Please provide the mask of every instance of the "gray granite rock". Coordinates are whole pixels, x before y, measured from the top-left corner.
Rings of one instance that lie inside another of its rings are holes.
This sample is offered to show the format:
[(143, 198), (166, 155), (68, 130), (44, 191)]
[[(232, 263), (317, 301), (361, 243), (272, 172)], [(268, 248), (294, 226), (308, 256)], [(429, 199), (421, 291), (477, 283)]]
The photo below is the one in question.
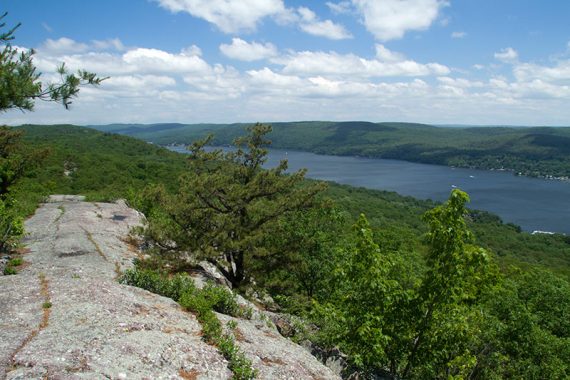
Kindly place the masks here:
[[(201, 340), (201, 327), (193, 315), (184, 311), (173, 301), (137, 288), (119, 284), (116, 280), (118, 272), (132, 266), (132, 260), (140, 253), (126, 239), (131, 228), (141, 223), (142, 215), (127, 207), (125, 203), (87, 203), (74, 196), (56, 196), (39, 208), (33, 217), (26, 221), (27, 237), (23, 240), (29, 251), (24, 257), (29, 264), (15, 276), (0, 276), (0, 378), (17, 379), (227, 379), (232, 375), (227, 362), (214, 347)], [(282, 337), (271, 323), (263, 320), (261, 311), (257, 309), (253, 320), (242, 320), (219, 314), (220, 321), (236, 320), (237, 343), (257, 368), (261, 379), (338, 379), (336, 375), (318, 361), (305, 349)]]
[(193, 315), (185, 312), (173, 301), (137, 288), (121, 285), (116, 281), (117, 271), (132, 266), (131, 261), (137, 254), (125, 241), (131, 227), (140, 224), (140, 215), (123, 204), (88, 203), (64, 196), (45, 204), (25, 223), (28, 236), (23, 240), (30, 250), (24, 257), (30, 264), (15, 276), (0, 277), (0, 345), (0, 378), (15, 379), (39, 379), (43, 378), (66, 379), (84, 378), (91, 379), (176, 379), (185, 378), (208, 379), (223, 379), (232, 377), (226, 361), (215, 348), (201, 340), (201, 327)]

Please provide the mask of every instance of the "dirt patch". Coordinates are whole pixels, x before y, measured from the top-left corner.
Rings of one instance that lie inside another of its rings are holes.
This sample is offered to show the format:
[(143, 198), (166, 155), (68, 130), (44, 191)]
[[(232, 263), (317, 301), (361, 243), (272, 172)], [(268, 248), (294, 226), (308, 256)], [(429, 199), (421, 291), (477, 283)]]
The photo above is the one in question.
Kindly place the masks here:
[(196, 380), (200, 374), (200, 372), (194, 369), (187, 371), (183, 369), (180, 369), (178, 373), (180, 377), (186, 380)]

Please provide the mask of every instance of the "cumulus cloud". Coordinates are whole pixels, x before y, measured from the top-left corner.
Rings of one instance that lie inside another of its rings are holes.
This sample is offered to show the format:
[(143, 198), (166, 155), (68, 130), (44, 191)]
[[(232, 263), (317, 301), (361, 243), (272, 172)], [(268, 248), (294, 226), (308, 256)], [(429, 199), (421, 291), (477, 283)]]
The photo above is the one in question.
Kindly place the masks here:
[(262, 68), (264, 69), (258, 70), (251, 70), (247, 71), (248, 76), (251, 78), (251, 82), (256, 86), (263, 86), (272, 89), (279, 88), (280, 90), (284, 88), (298, 88), (302, 85), (303, 81), (300, 77), (292, 75), (285, 75), (277, 73), (266, 67)]
[(271, 18), (281, 25), (298, 25), (300, 29), (307, 33), (314, 35), (336, 40), (351, 38), (351, 34), (341, 25), (337, 24), (330, 20), (320, 20), (314, 12), (307, 7), (287, 8), (282, 0), (155, 0), (162, 7), (175, 13), (184, 12), (196, 17), (201, 18), (213, 24), (224, 33), (235, 34), (255, 31), (258, 24), (265, 18)]
[(570, 60), (563, 60), (555, 62), (557, 63), (552, 66), (545, 66), (532, 63), (521, 63), (514, 66), (513, 71), (514, 76), (519, 82), (539, 80), (561, 84), (570, 84)]
[(352, 3), (361, 15), (364, 24), (368, 31), (374, 35), (377, 40), (385, 41), (402, 38), (407, 31), (426, 30), (437, 18), (442, 8), (448, 4), (446, 0), (409, 0), (405, 1), (399, 0), (352, 0)]
[(389, 50), (384, 45), (378, 44), (376, 46), (376, 57), (380, 60), (386, 62), (400, 62), (405, 60), (405, 58), (403, 54)]
[(195, 17), (201, 18), (215, 25), (222, 31), (226, 33), (236, 33), (244, 31), (252, 31), (256, 29), (258, 23), (265, 18), (271, 16), (277, 16), (286, 12), (285, 7), (282, 0), (156, 0), (160, 6), (175, 13), (181, 12), (185, 12)]
[(273, 44), (269, 43), (261, 44), (263, 43), (253, 42), (249, 43), (239, 38), (233, 38), (231, 44), (221, 44), (219, 48), (222, 53), (228, 57), (234, 59), (251, 62), (252, 61), (261, 60), (273, 57), (278, 54), (277, 48)]
[(90, 47), (86, 44), (77, 42), (69, 38), (63, 37), (55, 40), (53, 39), (48, 39), (43, 43), (39, 49), (47, 52), (50, 54), (61, 54), (78, 53), (86, 51)]
[(442, 85), (463, 88), (479, 88), (484, 87), (484, 83), (480, 81), (472, 81), (467, 79), (461, 78), (442, 77), (438, 77), (437, 80)]
[(512, 63), (517, 61), (518, 59), (518, 52), (509, 46), (508, 48), (502, 49), (501, 51), (494, 54), (494, 57), (498, 60), (505, 63)]
[(132, 70), (138, 72), (175, 72), (179, 73), (200, 72), (207, 70), (209, 66), (203, 59), (196, 55), (186, 55), (185, 53), (175, 54), (169, 53), (158, 49), (140, 48), (136, 48), (125, 53), (122, 57), (122, 61), (128, 66), (132, 67)]
[(336, 40), (352, 38), (352, 35), (341, 25), (335, 23), (330, 20), (325, 20), (323, 21), (319, 20), (315, 13), (306, 7), (301, 7), (297, 10), (300, 16), (299, 28), (307, 33), (314, 35)]
[(513, 61), (506, 69), (512, 71), (501, 76), (484, 78), (485, 70), (477, 73), (475, 79), (465, 72), (460, 75), (441, 63), (422, 63), (380, 44), (376, 45), (375, 54), (369, 57), (330, 51), (288, 51), (282, 54), (270, 44), (236, 39), (225, 45), (230, 49), (241, 48), (240, 54), (249, 49), (248, 57), (267, 55), (267, 62), (244, 71), (208, 60), (197, 45), (174, 52), (144, 47), (125, 47), (109, 40), (104, 43), (54, 40), (49, 49), (39, 49), (34, 59), (45, 81), (56, 80), (55, 67), (64, 61), (71, 70), (82, 68), (110, 77), (98, 88), (85, 87), (74, 104), (75, 112), (66, 112), (55, 104), (37, 103), (37, 112), (26, 114), (10, 112), (4, 115), (4, 121), (11, 124), (35, 122), (46, 123), (176, 122), (228, 122), (262, 120), (290, 120), (292, 114), (297, 119), (322, 119), (413, 120), (425, 122), (518, 123), (530, 124), (535, 120), (541, 124), (561, 124), (570, 117), (567, 105), (570, 95), (570, 60), (557, 57), (546, 63)]
[(99, 40), (93, 40), (92, 43), (93, 47), (98, 50), (102, 50), (113, 49), (119, 51), (125, 50), (125, 48), (123, 44), (120, 39), (116, 38), (115, 39)]
[(48, 55), (70, 55), (83, 53), (89, 50), (114, 50), (121, 51), (126, 49), (120, 39), (117, 38), (104, 40), (94, 40), (89, 43), (78, 42), (72, 39), (65, 37), (57, 39), (48, 39), (37, 49)]
[(47, 73), (55, 71), (57, 66), (64, 62), (70, 70), (84, 69), (88, 71), (95, 72), (103, 76), (109, 76), (133, 74), (180, 73), (199, 73), (211, 70), (210, 65), (203, 60), (197, 53), (197, 48), (184, 49), (179, 53), (172, 53), (157, 49), (145, 48), (133, 48), (118, 54), (112, 51), (98, 51), (92, 50), (74, 54), (58, 53), (48, 50), (40, 49), (35, 57), (34, 63), (41, 71)]
[(167, 87), (176, 86), (176, 81), (172, 77), (161, 75), (163, 76), (149, 75), (128, 75), (124, 76), (116, 76), (109, 78), (105, 81), (105, 87), (125, 89), (149, 89)]
[(346, 75), (358, 77), (422, 76), (431, 75), (446, 75), (451, 71), (447, 66), (436, 63), (422, 64), (414, 61), (405, 59), (403, 55), (390, 51), (381, 45), (377, 45), (377, 57), (373, 59), (366, 59), (353, 54), (341, 54), (334, 52), (310, 51), (293, 52), (286, 56), (277, 58), (273, 62), (284, 66), (283, 71), (287, 73), (320, 74), (342, 76)]

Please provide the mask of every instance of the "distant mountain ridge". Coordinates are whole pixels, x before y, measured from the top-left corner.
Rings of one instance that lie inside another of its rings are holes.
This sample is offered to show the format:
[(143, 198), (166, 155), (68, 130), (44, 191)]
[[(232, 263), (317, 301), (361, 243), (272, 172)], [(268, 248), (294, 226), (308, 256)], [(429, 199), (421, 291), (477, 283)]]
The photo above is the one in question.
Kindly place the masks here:
[[(506, 126), (480, 127), (467, 126), (457, 127), (444, 127), (418, 123), (349, 121), (341, 122), (325, 121), (273, 122), (273, 131), (269, 136), (274, 148), (308, 151), (321, 154), (344, 155), (397, 159), (417, 162), (469, 168), (509, 170), (521, 175), (566, 179), (570, 178), (570, 127), (510, 127)], [(93, 125), (89, 127), (103, 131), (128, 135), (161, 145), (176, 144), (188, 144), (209, 134), (214, 134), (213, 144), (223, 145), (228, 144), (236, 137), (242, 135), (244, 130), (250, 123), (218, 124), (188, 124), (166, 123), (162, 124), (114, 124), (102, 126)]]

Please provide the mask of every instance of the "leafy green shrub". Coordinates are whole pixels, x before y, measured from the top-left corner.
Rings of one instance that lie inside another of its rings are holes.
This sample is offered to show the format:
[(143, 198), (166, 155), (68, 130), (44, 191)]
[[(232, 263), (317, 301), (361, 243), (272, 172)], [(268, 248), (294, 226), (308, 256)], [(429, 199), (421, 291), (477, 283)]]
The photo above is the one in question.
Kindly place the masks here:
[(221, 337), (218, 341), (218, 348), (223, 355), (229, 362), (229, 367), (233, 373), (233, 379), (238, 380), (247, 380), (254, 379), (258, 372), (253, 368), (250, 360), (238, 348), (232, 335), (226, 334)]
[(235, 294), (228, 289), (223, 287), (214, 285), (210, 283), (203, 288), (201, 292), (201, 296), (204, 297), (214, 310), (221, 313), (233, 316), (239, 316), (240, 312), (240, 307), (237, 302)]
[(18, 213), (11, 200), (4, 200), (0, 199), (0, 251), (9, 251), (15, 247), (24, 232), (23, 218)]
[(14, 267), (19, 266), (23, 264), (23, 259), (19, 257), (18, 258), (14, 258), (12, 259), (8, 262), (8, 266)]
[(14, 268), (10, 266), (6, 266), (3, 271), (3, 274), (6, 275), (13, 275), (17, 274), (17, 270)]
[(148, 270), (128, 269), (123, 275), (120, 280), (121, 283), (139, 287), (160, 295), (177, 300), (185, 293), (193, 293), (196, 289), (192, 279), (186, 274), (177, 274), (169, 278), (164, 274), (157, 271)]

